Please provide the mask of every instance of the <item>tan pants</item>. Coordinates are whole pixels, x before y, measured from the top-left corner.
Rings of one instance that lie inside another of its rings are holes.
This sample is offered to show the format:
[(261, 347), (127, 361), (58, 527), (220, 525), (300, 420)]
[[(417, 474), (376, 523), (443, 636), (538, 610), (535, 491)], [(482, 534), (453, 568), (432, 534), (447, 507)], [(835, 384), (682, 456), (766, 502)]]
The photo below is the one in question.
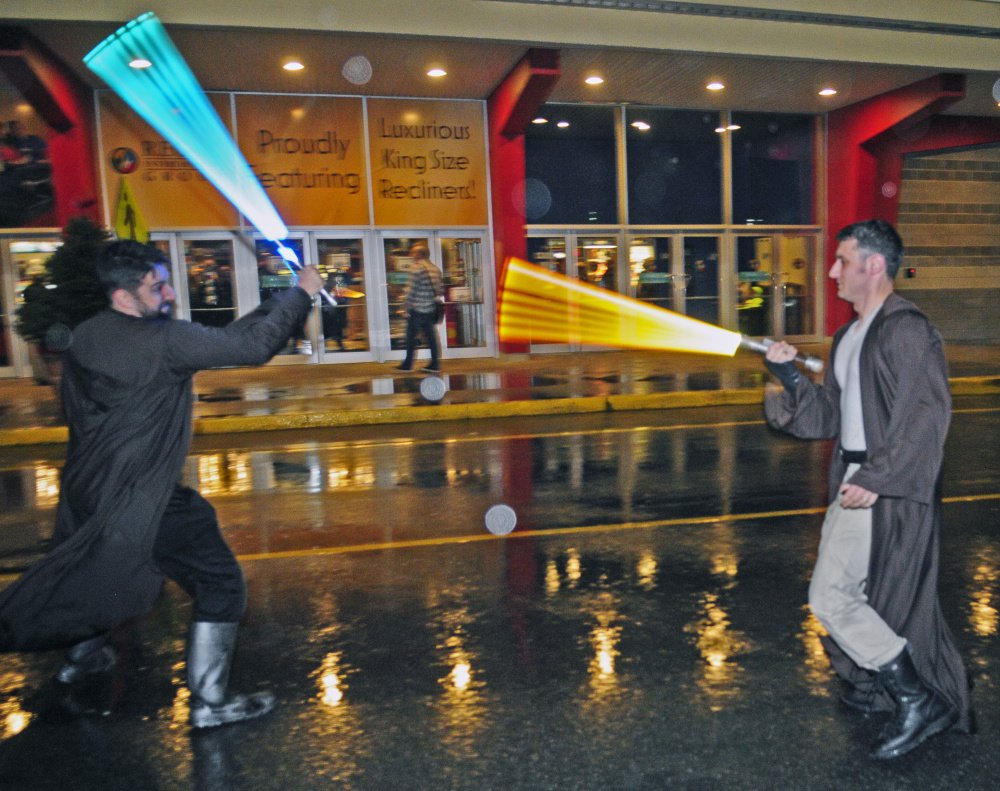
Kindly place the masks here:
[(844, 652), (858, 665), (869, 670), (877, 670), (898, 656), (906, 645), (906, 640), (896, 634), (867, 602), (865, 591), (871, 547), (872, 509), (844, 509), (835, 501), (828, 508), (823, 526), (818, 555), (809, 590), (809, 603), (813, 613)]

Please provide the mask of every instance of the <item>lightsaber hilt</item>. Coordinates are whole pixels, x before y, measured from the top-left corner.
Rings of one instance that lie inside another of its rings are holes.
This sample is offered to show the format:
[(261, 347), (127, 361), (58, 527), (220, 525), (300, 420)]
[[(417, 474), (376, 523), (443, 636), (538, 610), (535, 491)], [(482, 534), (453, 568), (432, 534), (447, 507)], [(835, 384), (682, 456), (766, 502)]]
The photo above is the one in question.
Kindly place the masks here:
[[(773, 339), (765, 338), (758, 340), (741, 335), (740, 342), (740, 347), (748, 350), (757, 352), (761, 354), (765, 354), (768, 348), (776, 342)], [(797, 354), (793, 360), (810, 371), (817, 373), (822, 371), (824, 366), (823, 361), (816, 356)]]
[[(297, 256), (293, 250), (276, 240), (272, 240), (277, 245), (277, 250), (290, 272), (296, 275), (302, 266)], [(319, 294), (332, 306), (337, 306), (337, 302), (329, 293), (325, 288), (321, 288)]]

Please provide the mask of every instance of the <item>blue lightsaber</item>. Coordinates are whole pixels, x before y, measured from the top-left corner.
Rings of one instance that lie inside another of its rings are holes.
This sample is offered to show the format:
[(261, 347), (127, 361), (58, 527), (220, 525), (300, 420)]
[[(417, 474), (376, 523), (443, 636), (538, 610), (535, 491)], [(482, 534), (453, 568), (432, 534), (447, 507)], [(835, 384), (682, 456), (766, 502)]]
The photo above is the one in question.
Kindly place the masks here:
[[(84, 57), (84, 63), (107, 83), (123, 100), (177, 149), (272, 243), (291, 272), (296, 274), (302, 266), (294, 250), (282, 243), (288, 236), (287, 228), (195, 77), (154, 13), (147, 12), (120, 28)], [(324, 288), (321, 293), (332, 305), (337, 303)]]

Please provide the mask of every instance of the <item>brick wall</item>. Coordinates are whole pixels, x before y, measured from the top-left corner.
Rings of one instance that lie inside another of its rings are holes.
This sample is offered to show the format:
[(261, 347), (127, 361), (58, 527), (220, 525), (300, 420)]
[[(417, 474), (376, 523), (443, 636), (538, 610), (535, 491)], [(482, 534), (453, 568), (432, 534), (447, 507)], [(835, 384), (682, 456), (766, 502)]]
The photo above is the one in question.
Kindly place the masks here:
[(916, 268), (915, 278), (907, 279), (902, 271), (896, 281), (896, 290), (920, 306), (941, 330), (946, 340), (955, 343), (1000, 343), (1000, 145), (942, 154), (908, 156), (904, 163), (897, 226), (904, 240), (906, 255), (903, 266)]

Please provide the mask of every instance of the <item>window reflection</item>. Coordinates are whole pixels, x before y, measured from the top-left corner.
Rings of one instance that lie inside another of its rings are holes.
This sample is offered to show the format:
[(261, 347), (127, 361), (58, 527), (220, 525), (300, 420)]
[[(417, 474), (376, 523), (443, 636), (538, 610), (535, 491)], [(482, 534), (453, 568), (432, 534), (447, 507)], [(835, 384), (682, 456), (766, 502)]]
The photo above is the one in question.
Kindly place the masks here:
[[(275, 243), (267, 240), (256, 240), (255, 244), (258, 272), (259, 299), (261, 303), (295, 285), (295, 277), (282, 257), (278, 254)], [(292, 334), (287, 343), (278, 353), (282, 355), (295, 354), (311, 355), (313, 351), (310, 337), (307, 330), (308, 317)], [(283, 244), (292, 249), (300, 261), (305, 261), (301, 239), (292, 238), (284, 240)]]
[(482, 347), (486, 345), (484, 318), (484, 292), (482, 254), (482, 241), (478, 238), (441, 238), (442, 265), (445, 291), (445, 328), (448, 348)]
[(208, 326), (223, 327), (236, 318), (234, 298), (233, 273), (233, 246), (230, 240), (197, 240), (185, 239), (184, 244), (190, 320)]
[(0, 673), (0, 741), (13, 737), (25, 729), (33, 718), (33, 714), (23, 708), (23, 700), (18, 693), (28, 688), (26, 675), (24, 674), (22, 660), (12, 655), (8, 655), (4, 660), (7, 665), (14, 668)]
[(734, 112), (731, 121), (741, 128), (732, 134), (733, 222), (737, 224), (751, 223), (803, 225), (813, 222), (813, 117), (808, 115), (768, 113)]
[(620, 683), (616, 671), (616, 661), (620, 654), (618, 647), (621, 639), (622, 627), (617, 624), (621, 616), (617, 609), (614, 597), (607, 593), (602, 593), (593, 608), (591, 615), (597, 622), (588, 635), (592, 654), (588, 663), (588, 672), (590, 688), (590, 702), (602, 701), (617, 691)]
[(528, 221), (532, 223), (596, 223), (605, 224), (617, 222), (617, 190), (614, 119), (615, 108), (607, 106), (593, 106), (546, 104), (539, 110), (539, 114), (551, 120), (546, 124), (531, 124), (525, 135), (526, 186), (525, 195)]
[[(717, 112), (652, 108), (628, 108), (626, 114), (626, 154), (627, 158), (629, 223), (636, 225), (689, 224), (718, 224), (722, 222), (721, 183), (721, 144), (716, 129), (719, 119)], [(642, 130), (631, 125), (636, 120), (644, 121), (650, 128)]]
[(827, 632), (812, 612), (808, 605), (804, 605), (802, 609), (805, 615), (801, 628), (797, 636), (804, 650), (805, 656), (804, 667), (802, 671), (807, 688), (812, 696), (827, 698), (831, 696), (829, 681), (833, 672), (825, 649), (820, 638), (826, 636)]
[(421, 242), (430, 248), (429, 239), (425, 237), (404, 238), (403, 236), (383, 239), (386, 282), (386, 296), (389, 314), (390, 349), (401, 350), (406, 348), (406, 335), (407, 313), (405, 309), (405, 298), (413, 262), (409, 252), (414, 243)]
[(325, 288), (338, 304), (332, 306), (324, 299), (321, 304), (321, 326), (325, 352), (349, 352), (364, 351), (369, 348), (369, 338), (363, 248), (361, 239), (319, 239), (317, 243), (318, 267), (325, 280)]
[(997, 607), (997, 587), (1000, 580), (1000, 567), (995, 549), (989, 548), (984, 551), (984, 556), (974, 572), (972, 598), (970, 605), (969, 622), (976, 634), (982, 637), (989, 637), (997, 634), (999, 618)]

